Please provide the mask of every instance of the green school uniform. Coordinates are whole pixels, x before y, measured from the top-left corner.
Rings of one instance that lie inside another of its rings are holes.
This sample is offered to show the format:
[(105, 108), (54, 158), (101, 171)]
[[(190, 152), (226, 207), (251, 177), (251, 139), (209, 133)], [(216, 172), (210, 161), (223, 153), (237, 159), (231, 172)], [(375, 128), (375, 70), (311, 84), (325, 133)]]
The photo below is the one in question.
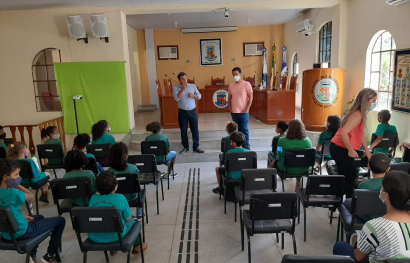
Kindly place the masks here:
[(112, 145), (116, 143), (115, 138), (111, 135), (106, 133), (102, 133), (104, 134), (98, 139), (91, 142), (92, 145), (101, 144), (107, 144)]
[[(241, 171), (231, 171), (233, 172), (229, 172), (229, 174), (224, 174), (228, 177), (232, 179), (240, 179), (241, 177)], [(243, 152), (247, 152), (250, 150), (243, 148), (236, 148), (232, 149), (228, 151), (227, 150), (227, 154), (232, 153)]]
[[(288, 139), (285, 137), (283, 137), (279, 139), (278, 143), (278, 147), (276, 156), (276, 160), (278, 160), (277, 164), (278, 168), (281, 172), (285, 172), (284, 162), (284, 158), (286, 150), (297, 149), (307, 149), (312, 148), (312, 144), (309, 138), (307, 137), (301, 140), (295, 139)], [(304, 168), (288, 168), (288, 174), (295, 175), (308, 173), (308, 167)]]
[[(53, 144), (57, 144), (61, 145), (61, 152), (64, 158), (65, 156), (64, 147), (61, 140), (54, 140), (49, 139), (44, 142), (45, 145)], [(48, 159), (49, 166), (50, 165), (61, 165), (61, 160), (59, 159)]]
[[(160, 133), (156, 133), (158, 134), (152, 134), (146, 137), (145, 140), (146, 141), (165, 141), (166, 147), (168, 150), (171, 146), (171, 145), (167, 136)], [(156, 162), (165, 162), (164, 157), (162, 156), (156, 156)]]
[[(19, 230), (14, 236), (17, 238), (23, 236), (26, 232), (28, 228), (28, 222), (25, 218), (21, 211), (20, 206), (25, 204), (25, 193), (21, 191), (14, 188), (7, 189), (3, 188), (0, 188), (0, 207), (9, 207), (15, 218), (18, 224)], [(11, 240), (11, 237), (9, 233), (0, 233), (6, 240)]]
[(0, 139), (0, 148), (4, 148), (6, 153), (8, 153), (8, 149), (7, 145), (3, 142), (4, 141)]
[[(324, 131), (326, 132), (322, 132), (319, 137), (318, 144), (318, 145), (322, 145), (322, 147), (323, 147), (325, 139), (326, 140), (331, 140), (333, 137), (332, 133), (328, 131)], [(325, 155), (325, 159), (332, 159), (331, 155)]]
[[(383, 123), (378, 125), (376, 130), (374, 134), (377, 136), (383, 136), (385, 132), (386, 133), (390, 133), (393, 132), (397, 133), (397, 130), (395, 126), (393, 125), (383, 124)], [(382, 153), (387, 154), (389, 150), (388, 148), (374, 148), (373, 151), (373, 153)]]
[[(117, 171), (114, 169), (110, 167), (109, 169), (108, 167), (108, 171), (110, 171), (117, 175), (123, 174), (127, 174), (138, 173), (140, 172), (138, 168), (133, 164), (129, 164), (128, 162), (127, 167), (128, 168), (124, 171)], [(138, 194), (125, 194), (124, 196), (126, 197), (127, 201), (131, 201), (135, 200), (138, 196)]]
[[(97, 192), (95, 183), (96, 179), (94, 174), (92, 171), (88, 170), (82, 170), (78, 171), (72, 171), (67, 173), (62, 177), (66, 179), (75, 178), (80, 178), (85, 177), (90, 179), (91, 187), (92, 192), (95, 193)], [(88, 198), (73, 198), (75, 199), (71, 199), (73, 205), (78, 206), (88, 206), (89, 202)]]

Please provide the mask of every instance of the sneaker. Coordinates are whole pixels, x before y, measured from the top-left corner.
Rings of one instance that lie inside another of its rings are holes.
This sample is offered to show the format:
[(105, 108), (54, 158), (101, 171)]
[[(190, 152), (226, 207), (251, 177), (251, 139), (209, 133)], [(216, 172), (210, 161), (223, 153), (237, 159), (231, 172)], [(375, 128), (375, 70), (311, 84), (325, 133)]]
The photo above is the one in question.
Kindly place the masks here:
[(168, 173), (164, 173), (163, 175), (163, 179), (168, 179), (169, 178), (169, 174)]
[(38, 263), (37, 258), (36, 260), (36, 256), (31, 256), (30, 259), (29, 263)]
[(140, 208), (139, 210), (138, 208), (137, 217), (137, 221), (142, 221), (143, 213), (142, 208)]
[(41, 202), (49, 204), (48, 198), (48, 194), (46, 194), (42, 193), (39, 199), (40, 202), (41, 200)]
[(28, 205), (31, 215), (35, 214), (34, 213), (33, 206), (31, 201), (26, 201), (26, 202)]
[(216, 194), (219, 194), (220, 193), (220, 189), (221, 188), (217, 187), (213, 189), (212, 188), (212, 192)]
[(178, 173), (176, 173), (168, 175), (171, 177), (169, 178), (178, 177)]
[(47, 252), (41, 259), (41, 262), (45, 263), (56, 262), (54, 256), (50, 256)]
[[(140, 246), (134, 247), (133, 252), (132, 250), (132, 254), (137, 254), (141, 252), (141, 244)], [(147, 244), (145, 243), (143, 243), (142, 246), (143, 251), (145, 251), (147, 248)]]

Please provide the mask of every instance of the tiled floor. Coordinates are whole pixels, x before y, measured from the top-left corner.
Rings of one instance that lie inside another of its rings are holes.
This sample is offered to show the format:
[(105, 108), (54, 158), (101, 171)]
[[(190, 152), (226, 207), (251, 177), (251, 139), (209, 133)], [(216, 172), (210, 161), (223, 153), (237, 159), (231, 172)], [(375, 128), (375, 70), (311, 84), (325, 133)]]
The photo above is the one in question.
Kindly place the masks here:
[[(239, 220), (234, 223), (234, 207), (232, 203), (227, 204), (227, 214), (223, 214), (223, 202), (210, 190), (216, 186), (215, 169), (218, 163), (194, 163), (192, 164), (177, 164), (175, 169), (179, 176), (171, 184), (168, 191), (164, 184), (165, 201), (160, 200), (160, 214), (156, 215), (155, 187), (150, 184), (147, 189), (149, 224), (146, 224), (146, 242), (148, 246), (145, 255), (146, 262), (164, 263), (169, 262), (176, 263), (181, 253), (182, 262), (186, 263), (189, 225), (185, 225), (185, 230), (183, 248), (180, 254), (181, 229), (183, 221), (189, 173), (191, 168), (190, 191), (189, 196), (192, 192), (193, 171), (196, 167), (196, 179), (195, 190), (198, 185), (198, 167), (200, 171), (198, 256), (198, 262), (210, 263), (229, 262), (247, 262), (247, 252), (245, 239), (245, 251), (241, 251)], [(303, 216), (300, 224), (296, 226), (296, 237), (298, 254), (331, 254), (336, 235), (337, 220), (330, 226), (326, 208), (307, 208), (307, 243), (303, 242)], [(275, 235), (265, 234), (251, 237), (253, 262), (260, 263), (279, 263), (283, 255), (293, 252), (292, 241), (290, 235), (285, 235), (285, 249), (281, 250), (281, 244), (276, 244)], [(68, 215), (66, 214), (67, 223), (63, 237), (62, 262), (82, 262), (82, 255)], [(24, 262), (24, 256), (11, 251), (0, 251), (0, 262)], [(51, 203), (49, 205), (41, 204), (40, 213), (46, 217), (57, 216), (56, 206)], [(100, 252), (90, 252), (88, 256), (88, 263), (105, 262), (104, 254)], [(194, 233), (192, 231), (190, 249), (190, 262), (194, 262), (195, 254)], [(126, 262), (126, 254), (119, 253), (116, 257), (110, 257), (110, 262)], [(293, 191), (295, 184), (295, 180), (287, 179), (285, 183), (285, 191)], [(39, 248), (38, 254), (39, 258), (45, 253), (48, 242), (43, 242)], [(141, 262), (140, 255), (132, 255), (132, 262)], [(257, 166), (262, 167), (266, 165), (265, 161), (260, 161)], [(277, 188), (281, 190), (281, 183), (279, 179)], [(62, 176), (64, 172), (60, 171), (58, 177)], [(195, 216), (196, 208), (194, 203), (194, 218)], [(192, 230), (197, 227), (193, 223)], [(198, 195), (195, 191), (195, 200)], [(27, 209), (21, 208), (24, 213)], [(188, 212), (190, 207), (188, 202)]]

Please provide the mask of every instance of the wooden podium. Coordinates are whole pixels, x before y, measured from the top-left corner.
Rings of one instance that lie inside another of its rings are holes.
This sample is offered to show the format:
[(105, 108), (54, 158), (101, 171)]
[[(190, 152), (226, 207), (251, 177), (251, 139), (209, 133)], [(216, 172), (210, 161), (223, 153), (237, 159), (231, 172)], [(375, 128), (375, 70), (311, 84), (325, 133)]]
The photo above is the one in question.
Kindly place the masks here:
[(342, 118), (344, 86), (345, 69), (333, 68), (320, 68), (316, 69), (311, 69), (303, 72), (302, 106), (302, 120), (307, 130), (314, 131), (322, 131), (325, 129), (324, 125), (329, 115), (338, 115)]

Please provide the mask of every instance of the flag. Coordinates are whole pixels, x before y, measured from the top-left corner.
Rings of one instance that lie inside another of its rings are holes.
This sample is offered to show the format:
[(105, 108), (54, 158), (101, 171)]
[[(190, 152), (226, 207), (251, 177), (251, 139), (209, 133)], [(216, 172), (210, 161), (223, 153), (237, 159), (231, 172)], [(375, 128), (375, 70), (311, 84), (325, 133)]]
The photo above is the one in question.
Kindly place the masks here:
[(275, 62), (276, 52), (276, 46), (273, 46), (272, 48), (273, 52), (272, 57), (272, 67), (271, 72), (270, 87), (272, 88), (276, 88), (272, 86), (274, 85), (273, 81), (275, 74), (275, 68), (276, 60)]
[(282, 51), (283, 51), (282, 62), (281, 79), (281, 84), (280, 88), (282, 88), (282, 83), (283, 77), (288, 75), (287, 71), (286, 56), (286, 48), (287, 47), (283, 46)]
[(262, 80), (262, 84), (264, 88), (266, 88), (268, 83), (267, 69), (266, 56), (266, 48), (263, 48), (263, 59), (264, 57), (263, 64)]

